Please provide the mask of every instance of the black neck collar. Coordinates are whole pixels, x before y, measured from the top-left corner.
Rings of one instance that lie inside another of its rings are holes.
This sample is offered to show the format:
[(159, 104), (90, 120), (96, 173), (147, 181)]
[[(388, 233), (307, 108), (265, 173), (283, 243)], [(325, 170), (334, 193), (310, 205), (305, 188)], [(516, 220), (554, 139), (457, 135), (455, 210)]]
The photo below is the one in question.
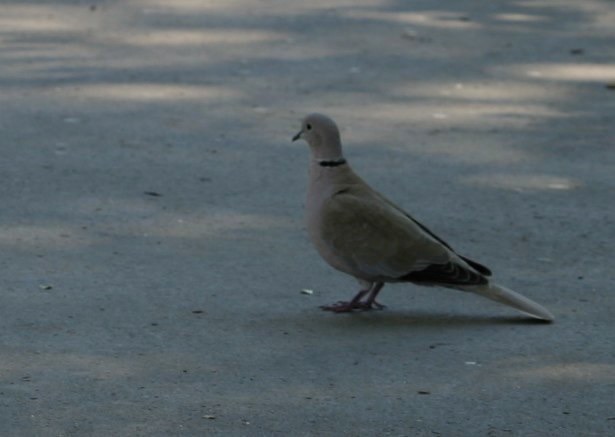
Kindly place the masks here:
[(322, 166), (323, 167), (335, 167), (340, 166), (346, 164), (346, 160), (344, 158), (340, 158), (336, 160), (326, 160), (318, 161), (318, 165)]

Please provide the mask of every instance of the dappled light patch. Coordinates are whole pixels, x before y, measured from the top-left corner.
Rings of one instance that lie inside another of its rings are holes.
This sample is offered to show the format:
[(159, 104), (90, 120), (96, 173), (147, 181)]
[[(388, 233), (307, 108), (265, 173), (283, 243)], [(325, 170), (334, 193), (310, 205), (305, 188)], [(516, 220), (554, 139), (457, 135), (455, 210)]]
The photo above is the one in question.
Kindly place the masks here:
[(13, 225), (5, 224), (0, 227), (0, 246), (8, 250), (35, 249), (81, 249), (88, 246), (91, 246), (99, 242), (97, 238), (79, 228), (67, 225), (45, 223), (41, 224), (21, 225), (17, 224)]
[(519, 370), (511, 371), (518, 377), (536, 380), (546, 381), (576, 382), (581, 383), (585, 382), (600, 383), (611, 383), (615, 382), (615, 364), (582, 362), (576, 362), (568, 363), (564, 362), (562, 363), (556, 363)]
[(368, 19), (385, 21), (393, 23), (423, 26), (429, 28), (457, 30), (478, 29), (482, 28), (481, 24), (473, 21), (462, 12), (444, 11), (399, 12), (386, 12), (375, 10), (349, 10), (344, 14), (348, 17), (358, 19)]
[(167, 101), (172, 102), (190, 100), (196, 100), (204, 102), (237, 98), (241, 94), (237, 91), (224, 86), (188, 85), (156, 83), (107, 83), (109, 84), (98, 83), (89, 85), (81, 85), (77, 91), (77, 94), (82, 97), (86, 97), (94, 99), (120, 101), (141, 101), (145, 102), (149, 101), (162, 102)]
[(231, 29), (199, 30), (170, 30), (156, 30), (141, 32), (129, 31), (110, 34), (103, 39), (119, 44), (124, 44), (138, 46), (157, 46), (186, 47), (210, 45), (227, 44), (235, 45), (240, 44), (251, 44), (278, 41), (284, 39), (284, 35), (273, 31), (257, 30)]
[(377, 117), (394, 121), (423, 121), (440, 120), (442, 126), (452, 126), (477, 124), (486, 120), (497, 121), (500, 126), (519, 126), (537, 118), (565, 117), (566, 115), (553, 108), (540, 104), (524, 103), (520, 104), (502, 103), (464, 103), (456, 101), (437, 103), (428, 100), (428, 102), (404, 103), (367, 104), (357, 111), (358, 113), (365, 112)]
[(195, 238), (204, 237), (227, 238), (236, 238), (242, 231), (265, 231), (269, 229), (289, 229), (297, 224), (289, 217), (280, 217), (263, 214), (242, 213), (237, 211), (213, 211), (209, 214), (205, 213), (178, 216), (171, 214), (159, 214), (159, 220), (148, 224), (143, 230), (148, 236), (179, 238)]
[(497, 67), (496, 70), (505, 74), (509, 74), (541, 80), (548, 80), (578, 82), (605, 82), (615, 80), (615, 64), (587, 63), (537, 63), (535, 64), (527, 64), (515, 65), (504, 67)]
[(560, 101), (571, 97), (571, 92), (565, 89), (546, 88), (542, 85), (527, 81), (506, 80), (508, 81), (474, 81), (452, 82), (439, 81), (439, 83), (418, 85), (414, 83), (401, 84), (390, 88), (390, 94), (398, 96), (417, 97), (447, 100), (463, 100), (479, 102), (484, 101), (492, 103), (513, 101), (511, 102)]
[(84, 8), (79, 8), (62, 5), (56, 5), (49, 7), (43, 5), (15, 3), (2, 4), (2, 12), (0, 15), (0, 33), (8, 34), (12, 32), (24, 32), (35, 35), (43, 33), (50, 33), (73, 32), (78, 29), (83, 27), (84, 23), (79, 21), (74, 13), (86, 12)]
[(584, 185), (581, 182), (572, 178), (542, 174), (529, 174), (492, 173), (488, 174), (480, 174), (469, 176), (464, 178), (464, 182), (472, 185), (484, 187), (495, 188), (517, 191), (566, 191), (576, 189)]
[(493, 16), (495, 20), (507, 22), (524, 23), (530, 23), (543, 22), (548, 20), (548, 17), (541, 15), (537, 15), (521, 13), (500, 13)]

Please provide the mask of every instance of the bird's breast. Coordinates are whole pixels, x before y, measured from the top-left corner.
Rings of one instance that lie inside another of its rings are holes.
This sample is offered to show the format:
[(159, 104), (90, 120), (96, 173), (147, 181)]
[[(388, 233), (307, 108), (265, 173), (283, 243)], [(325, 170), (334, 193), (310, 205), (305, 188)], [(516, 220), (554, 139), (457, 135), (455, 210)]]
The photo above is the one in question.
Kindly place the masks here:
[(312, 195), (308, 194), (308, 199), (306, 205), (306, 223), (309, 237), (311, 242), (321, 257), (331, 266), (336, 269), (356, 277), (357, 275), (353, 268), (341, 254), (337, 253), (332, 245), (328, 243), (326, 237), (323, 233), (325, 227), (324, 223), (327, 219), (326, 214), (323, 207), (328, 197), (321, 194), (323, 193), (312, 193)]

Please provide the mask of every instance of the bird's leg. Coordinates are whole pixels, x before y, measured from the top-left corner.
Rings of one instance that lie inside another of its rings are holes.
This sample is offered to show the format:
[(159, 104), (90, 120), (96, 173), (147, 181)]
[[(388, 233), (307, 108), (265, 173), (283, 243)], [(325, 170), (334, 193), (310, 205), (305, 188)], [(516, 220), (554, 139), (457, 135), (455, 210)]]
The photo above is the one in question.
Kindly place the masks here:
[[(372, 283), (362, 282), (362, 284), (365, 284), (365, 288), (359, 291), (351, 301), (340, 301), (334, 304), (322, 306), (320, 308), (326, 311), (338, 312), (350, 312), (356, 309), (362, 310), (381, 309), (385, 307), (374, 300), (385, 283), (377, 282)], [(363, 302), (361, 300), (368, 292), (369, 294), (367, 300)]]
[(375, 282), (372, 286), (370, 290), (369, 294), (366, 301), (362, 304), (366, 306), (366, 309), (373, 309), (371, 308), (382, 309), (386, 306), (379, 303), (375, 300), (377, 296), (381, 290), (385, 283), (382, 282)]
[(360, 290), (351, 301), (339, 301), (336, 303), (329, 305), (324, 305), (319, 308), (325, 311), (330, 311), (339, 313), (342, 312), (350, 312), (354, 309), (358, 309), (362, 297), (369, 292), (371, 287)]

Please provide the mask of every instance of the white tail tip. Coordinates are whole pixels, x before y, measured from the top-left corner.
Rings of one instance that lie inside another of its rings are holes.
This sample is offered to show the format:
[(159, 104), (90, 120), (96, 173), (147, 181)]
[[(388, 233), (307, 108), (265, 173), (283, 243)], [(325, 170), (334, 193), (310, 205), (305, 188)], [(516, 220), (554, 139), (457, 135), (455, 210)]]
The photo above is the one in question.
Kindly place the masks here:
[(553, 314), (541, 305), (518, 293), (505, 287), (492, 283), (487, 285), (470, 289), (469, 290), (487, 298), (514, 308), (532, 317), (548, 322), (552, 322), (554, 318)]

